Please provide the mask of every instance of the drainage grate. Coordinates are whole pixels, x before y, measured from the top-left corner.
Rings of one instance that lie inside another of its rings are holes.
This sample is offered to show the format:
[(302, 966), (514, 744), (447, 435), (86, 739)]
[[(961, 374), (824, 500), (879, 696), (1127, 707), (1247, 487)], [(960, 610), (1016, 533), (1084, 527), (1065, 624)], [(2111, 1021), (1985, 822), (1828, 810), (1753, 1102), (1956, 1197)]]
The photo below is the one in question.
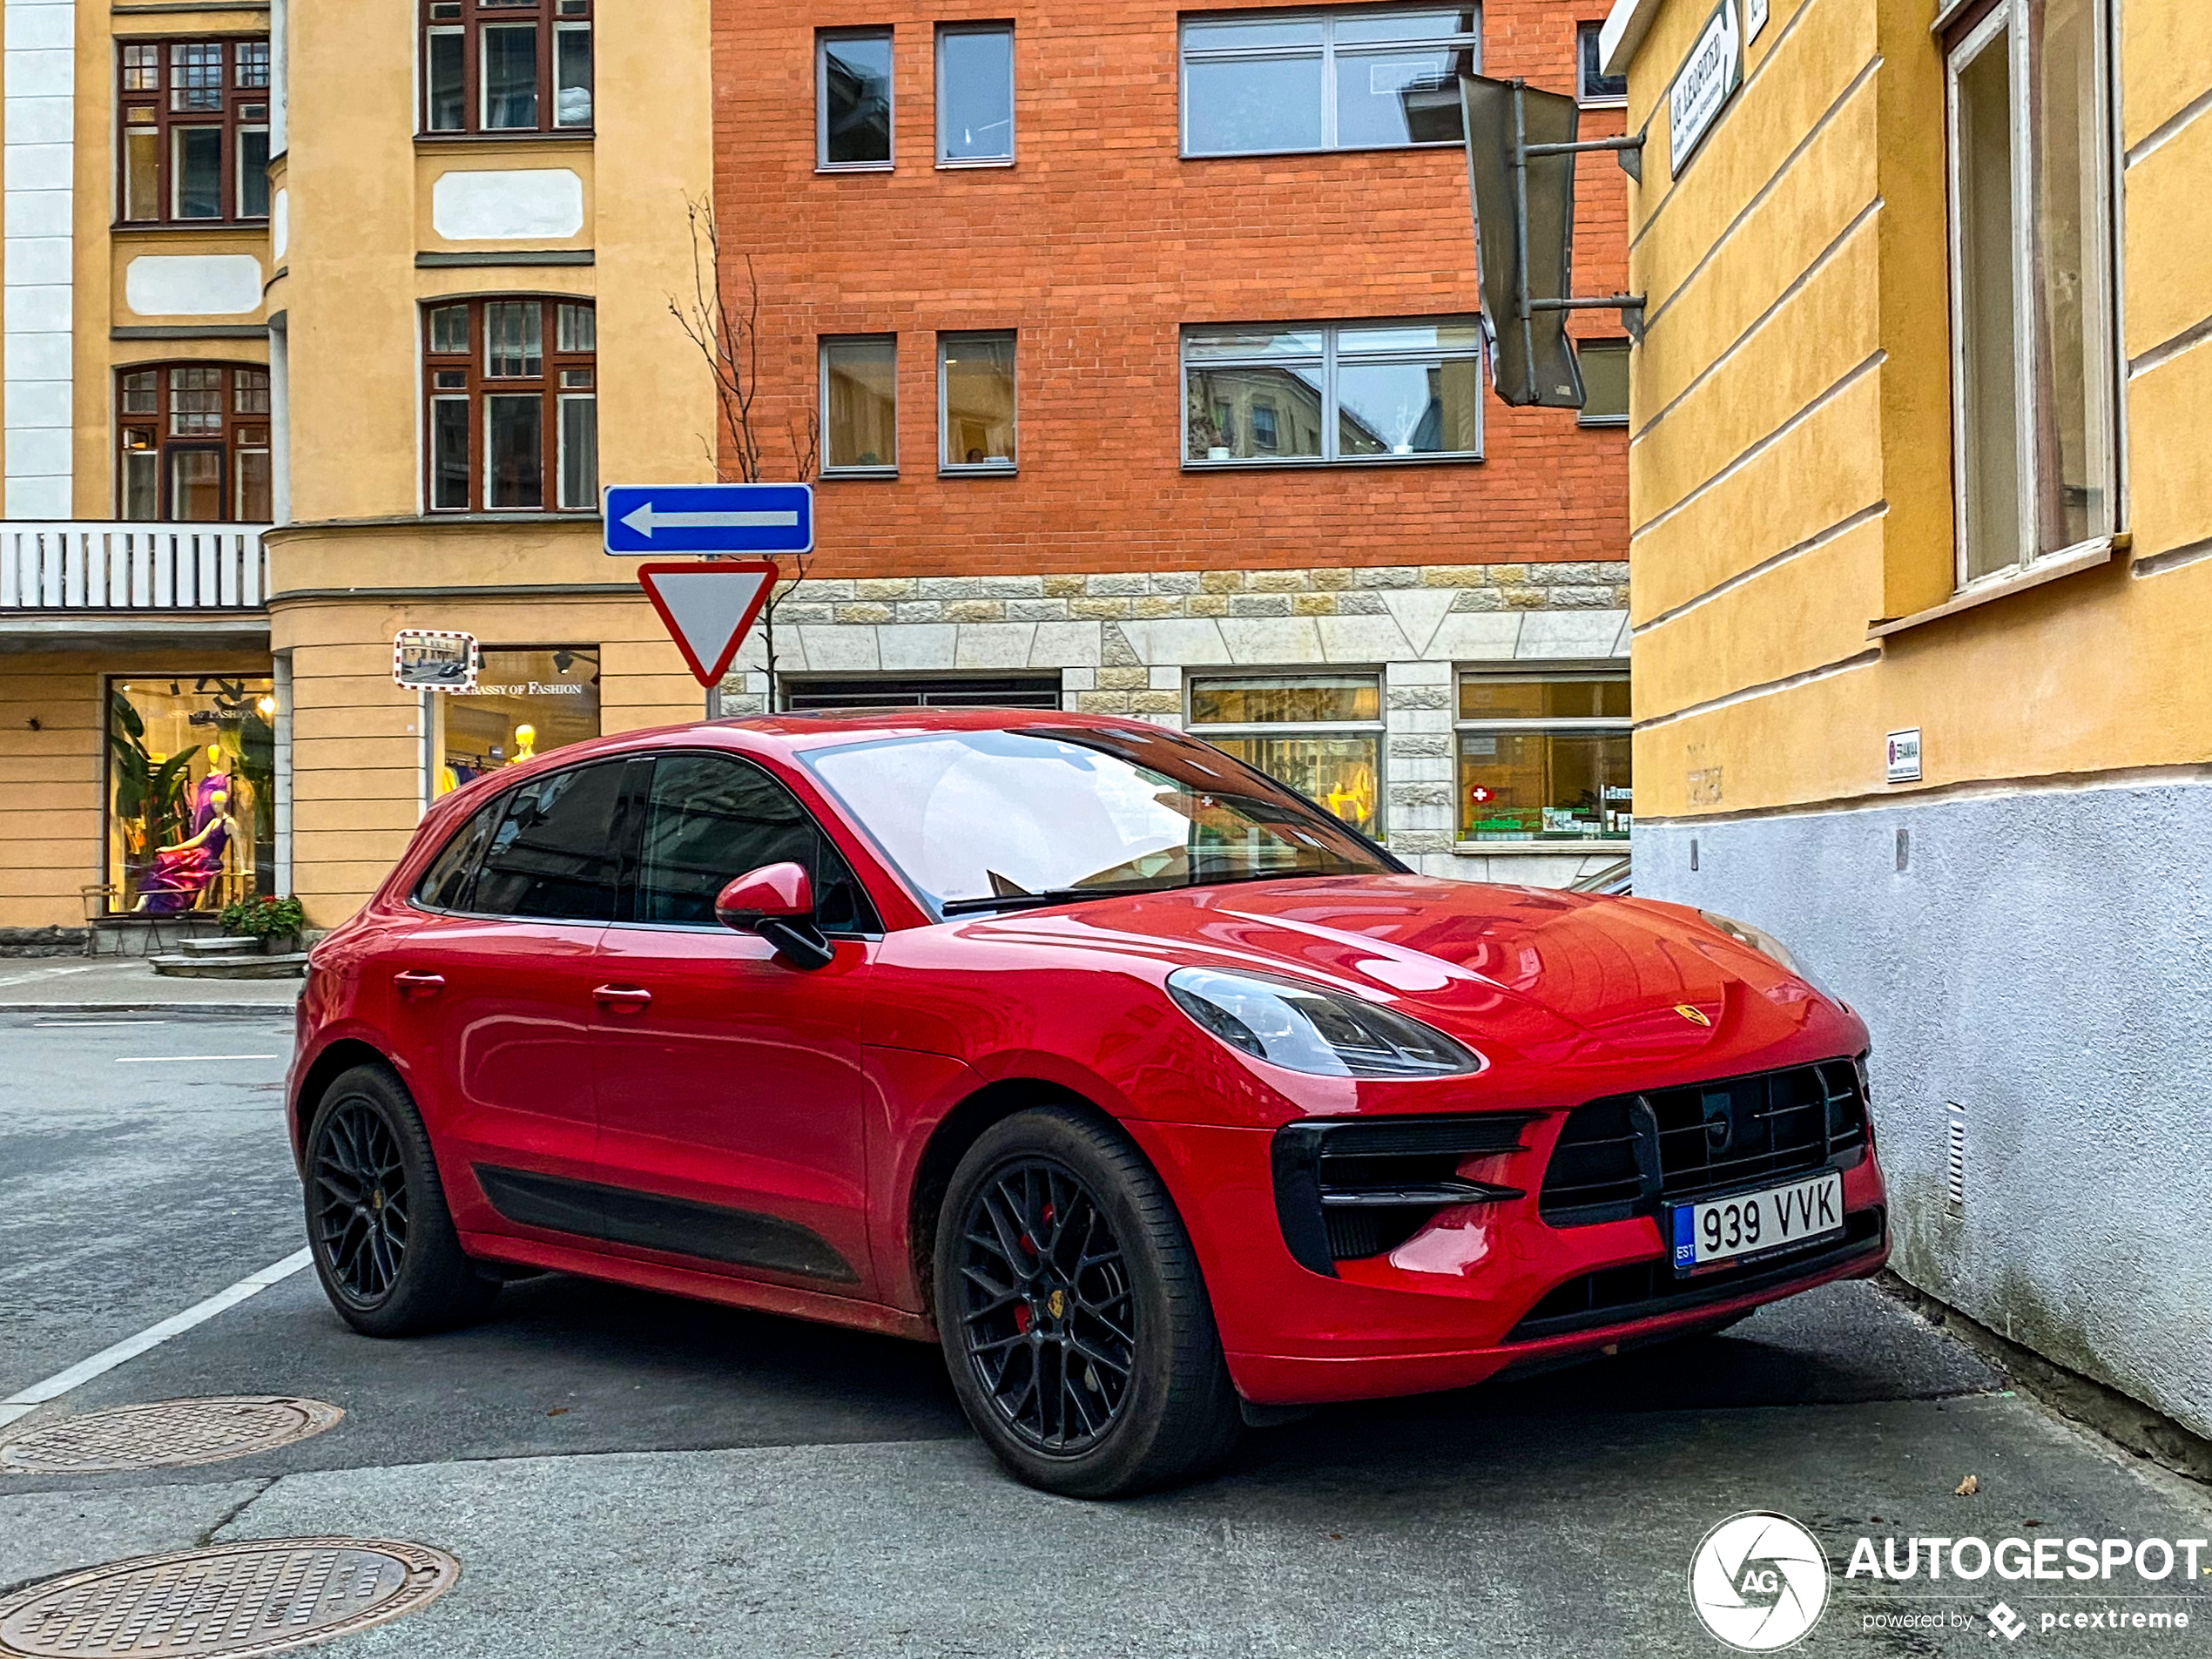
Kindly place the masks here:
[(35, 1659), (66, 1655), (75, 1659), (193, 1655), (230, 1659), (274, 1653), (352, 1632), (411, 1613), (451, 1587), (461, 1570), (455, 1560), (438, 1550), (408, 1542), (320, 1538), (243, 1542), (113, 1563), (47, 1581), (0, 1601), (0, 1659)]
[(321, 1433), (345, 1415), (341, 1408), (318, 1400), (283, 1397), (228, 1397), (166, 1401), (118, 1407), (48, 1422), (0, 1442), (0, 1471), (71, 1474), (147, 1469), (212, 1462), (273, 1449)]

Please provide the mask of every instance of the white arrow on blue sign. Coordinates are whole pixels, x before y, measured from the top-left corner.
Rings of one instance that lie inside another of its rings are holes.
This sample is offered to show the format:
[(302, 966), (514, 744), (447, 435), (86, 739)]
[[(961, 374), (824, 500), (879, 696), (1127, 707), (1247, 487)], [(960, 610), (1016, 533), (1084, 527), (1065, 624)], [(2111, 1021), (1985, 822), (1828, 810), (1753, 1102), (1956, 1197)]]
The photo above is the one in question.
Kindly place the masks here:
[(732, 554), (802, 554), (813, 550), (814, 536), (813, 486), (802, 482), (686, 486), (609, 487), (604, 500), (605, 550), (610, 555)]

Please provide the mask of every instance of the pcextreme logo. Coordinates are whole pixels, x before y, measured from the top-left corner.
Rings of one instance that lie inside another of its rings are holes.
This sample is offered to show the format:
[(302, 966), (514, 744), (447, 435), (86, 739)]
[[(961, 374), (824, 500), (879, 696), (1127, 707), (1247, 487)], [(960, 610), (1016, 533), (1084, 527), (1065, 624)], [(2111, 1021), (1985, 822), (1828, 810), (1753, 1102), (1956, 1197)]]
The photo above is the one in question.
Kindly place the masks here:
[(1709, 1632), (1725, 1645), (1746, 1652), (1772, 1652), (1792, 1645), (1814, 1629), (1827, 1604), (1830, 1570), (1824, 1548), (1808, 1530), (1791, 1518), (1770, 1512), (1746, 1512), (1723, 1521), (1706, 1534), (1693, 1555), (1688, 1584), (1692, 1604)]

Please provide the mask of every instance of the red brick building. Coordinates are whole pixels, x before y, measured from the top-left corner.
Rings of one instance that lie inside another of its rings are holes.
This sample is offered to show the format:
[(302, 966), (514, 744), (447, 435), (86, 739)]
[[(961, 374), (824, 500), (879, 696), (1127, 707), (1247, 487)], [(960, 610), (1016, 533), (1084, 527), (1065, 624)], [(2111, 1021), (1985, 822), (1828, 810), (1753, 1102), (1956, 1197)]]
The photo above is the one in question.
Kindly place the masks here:
[[(1085, 8), (728, 3), (716, 14), (717, 207), (733, 301), (759, 281), (759, 393), (754, 414), (766, 476), (787, 475), (810, 430), (819, 448), (819, 550), (776, 617), (777, 694), (787, 705), (867, 698), (1060, 701), (1184, 724), (1248, 754), (1439, 873), (1563, 880), (1626, 851), (1626, 359), (1610, 313), (1576, 319), (1593, 396), (1584, 414), (1507, 409), (1485, 389), (1455, 73), (1466, 66), (1581, 96), (1587, 137), (1620, 131), (1618, 98), (1582, 56), (1604, 0), (1180, 11), (1161, 0), (1108, 0)], [(1602, 158), (1584, 164), (1578, 201), (1577, 286), (1588, 293), (1624, 286), (1622, 179)]]

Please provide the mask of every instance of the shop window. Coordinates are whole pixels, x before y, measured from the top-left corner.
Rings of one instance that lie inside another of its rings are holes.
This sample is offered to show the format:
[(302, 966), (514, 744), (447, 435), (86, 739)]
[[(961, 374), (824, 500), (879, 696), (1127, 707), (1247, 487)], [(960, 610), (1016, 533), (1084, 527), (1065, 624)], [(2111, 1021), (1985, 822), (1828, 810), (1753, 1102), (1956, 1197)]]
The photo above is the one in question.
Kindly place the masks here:
[(594, 91), (593, 0), (421, 0), (423, 132), (433, 134), (588, 132), (592, 128)]
[(600, 655), (597, 646), (545, 646), (484, 650), (476, 686), (467, 691), (428, 693), (433, 744), (432, 794), (442, 795), (482, 774), (601, 734)]
[(893, 335), (823, 339), (820, 347), (821, 471), (824, 475), (894, 474), (897, 467), (896, 338)]
[(590, 301), (532, 297), (473, 300), (432, 305), (425, 312), (426, 496), (430, 511), (594, 512), (599, 503), (596, 387), (596, 314)]
[(2002, 0), (1947, 44), (1958, 584), (1997, 579), (2110, 536), (2116, 530), (2117, 362), (2110, 172), (2109, 21), (2107, 0)]
[(1460, 144), (1463, 132), (1458, 77), (1476, 71), (1479, 56), (1479, 9), (1401, 7), (1385, 10), (1331, 10), (1252, 17), (1231, 13), (1186, 18), (1181, 34), (1184, 156), (1194, 157)]
[(1588, 340), (1574, 343), (1585, 390), (1585, 399), (1578, 418), (1583, 426), (1625, 426), (1629, 421), (1629, 343), (1625, 340)]
[(272, 893), (274, 866), (274, 692), (270, 677), (183, 674), (109, 681), (107, 745), (108, 814), (106, 900), (109, 910), (159, 914), (214, 910), (239, 898)]
[(1577, 24), (1577, 100), (1584, 107), (1623, 107), (1627, 100), (1627, 76), (1606, 74), (1602, 71), (1601, 37), (1603, 24), (1598, 20)]
[(964, 24), (940, 26), (937, 36), (938, 161), (948, 166), (1002, 164), (1014, 159), (1014, 34), (1011, 24)]
[(126, 522), (231, 522), (267, 523), (273, 515), (270, 381), (266, 367), (212, 363), (179, 363), (122, 369), (117, 381), (118, 517)]
[(888, 28), (824, 33), (817, 37), (817, 163), (821, 169), (887, 169), (893, 161), (893, 35)]
[(1188, 695), (1190, 732), (1286, 784), (1365, 834), (1378, 838), (1384, 832), (1379, 786), (1382, 763), (1382, 698), (1379, 675), (1314, 675), (1194, 678)]
[(130, 40), (118, 43), (118, 151), (120, 220), (129, 224), (262, 222), (269, 216), (269, 41), (259, 38), (194, 40)]
[(1466, 672), (1460, 680), (1457, 730), (1460, 839), (1467, 842), (1621, 840), (1629, 836), (1632, 822), (1629, 678), (1617, 669)]
[(947, 472), (1008, 473), (1015, 471), (1016, 425), (1015, 334), (1009, 333), (942, 334), (940, 341), (941, 468)]
[(1264, 462), (1353, 463), (1425, 458), (1479, 459), (1480, 448), (1480, 332), (1475, 319), (1438, 321), (1188, 328), (1182, 345), (1186, 404), (1184, 463), (1195, 466)]
[(840, 678), (805, 678), (786, 682), (782, 701), (786, 710), (806, 711), (853, 707), (999, 707), (1055, 710), (1061, 707), (1061, 681), (1058, 673), (1003, 677), (949, 676), (922, 678), (878, 677)]

